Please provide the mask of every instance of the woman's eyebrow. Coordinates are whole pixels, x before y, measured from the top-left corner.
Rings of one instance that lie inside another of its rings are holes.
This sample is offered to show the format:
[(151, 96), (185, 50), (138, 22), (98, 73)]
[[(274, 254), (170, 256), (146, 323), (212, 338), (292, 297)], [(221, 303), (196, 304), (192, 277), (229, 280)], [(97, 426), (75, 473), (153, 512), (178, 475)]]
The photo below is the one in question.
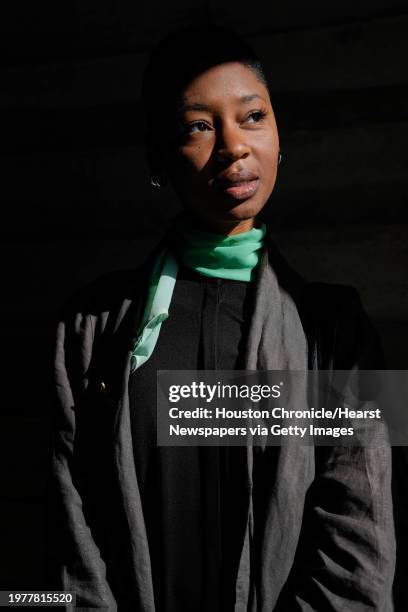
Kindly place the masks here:
[[(186, 104), (182, 105), (178, 108), (178, 112), (182, 113), (190, 111), (211, 111), (211, 107), (209, 105), (201, 103), (192, 103), (190, 104)], [(259, 94), (253, 93), (255, 94), (248, 94), (237, 98), (237, 101), (243, 104), (248, 103), (255, 99), (260, 99), (266, 103), (266, 100)]]
[(189, 111), (208, 111), (211, 109), (208, 105), (200, 103), (191, 103), (193, 104), (188, 104), (182, 105), (178, 108), (178, 112), (181, 113)]
[(251, 94), (242, 96), (239, 98), (239, 102), (244, 103), (248, 103), (255, 99), (260, 99), (265, 102), (267, 101), (260, 95), (255, 93), (256, 94)]

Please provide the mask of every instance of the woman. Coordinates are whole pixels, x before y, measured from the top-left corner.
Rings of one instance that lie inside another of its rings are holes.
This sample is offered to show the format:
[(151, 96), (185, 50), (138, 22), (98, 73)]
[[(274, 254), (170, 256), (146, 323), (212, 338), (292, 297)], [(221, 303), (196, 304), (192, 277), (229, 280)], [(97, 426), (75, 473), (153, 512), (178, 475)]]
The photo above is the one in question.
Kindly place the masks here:
[(180, 198), (184, 211), (147, 263), (136, 271), (118, 272), (98, 280), (69, 301), (59, 322), (56, 358), (57, 405), (53, 454), (52, 517), (60, 520), (53, 536), (56, 574), (55, 587), (76, 592), (78, 609), (161, 611), (329, 611), (392, 610), (391, 589), (394, 564), (394, 543), (390, 487), (390, 455), (386, 441), (374, 447), (304, 447), (289, 439), (279, 446), (205, 447), (157, 447), (156, 442), (156, 370), (309, 369), (379, 368), (377, 341), (354, 289), (307, 283), (291, 270), (277, 252), (258, 217), (273, 191), (280, 157), (278, 133), (267, 84), (258, 59), (246, 45), (232, 33), (218, 27), (185, 29), (165, 39), (152, 55), (144, 79), (143, 98), (148, 128), (147, 146), (152, 185), (159, 188), (169, 181)]

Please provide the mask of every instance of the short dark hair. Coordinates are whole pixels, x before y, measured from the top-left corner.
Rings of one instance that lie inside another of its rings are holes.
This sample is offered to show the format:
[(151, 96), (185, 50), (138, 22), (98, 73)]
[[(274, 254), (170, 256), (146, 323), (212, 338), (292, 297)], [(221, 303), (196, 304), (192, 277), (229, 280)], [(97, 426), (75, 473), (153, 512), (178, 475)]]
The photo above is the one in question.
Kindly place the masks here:
[(142, 101), (148, 129), (153, 131), (153, 120), (163, 106), (163, 94), (167, 103), (177, 104), (181, 92), (193, 78), (211, 67), (228, 62), (238, 62), (249, 67), (269, 91), (268, 83), (260, 59), (249, 45), (234, 31), (220, 26), (208, 25), (198, 25), (183, 28), (172, 32), (165, 37), (152, 51), (145, 70), (142, 85)]

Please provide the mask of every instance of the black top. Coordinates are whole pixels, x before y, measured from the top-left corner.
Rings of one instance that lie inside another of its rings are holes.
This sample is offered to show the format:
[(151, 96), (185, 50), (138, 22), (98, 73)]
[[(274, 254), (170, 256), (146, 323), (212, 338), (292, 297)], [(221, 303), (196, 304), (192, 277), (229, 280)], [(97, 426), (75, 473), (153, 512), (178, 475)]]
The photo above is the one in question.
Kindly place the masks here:
[(184, 266), (180, 268), (169, 310), (169, 317), (162, 325), (157, 343), (150, 359), (132, 374), (130, 380), (130, 397), (135, 461), (149, 543), (156, 605), (159, 612), (215, 612), (233, 609), (235, 594), (233, 590), (239, 559), (236, 543), (240, 541), (238, 534), (245, 531), (245, 447), (156, 447), (156, 373), (158, 369), (173, 370), (209, 369), (232, 370), (240, 367), (241, 342), (245, 334), (244, 322), (250, 318), (245, 315), (250, 302), (252, 283), (207, 277), (189, 270)]

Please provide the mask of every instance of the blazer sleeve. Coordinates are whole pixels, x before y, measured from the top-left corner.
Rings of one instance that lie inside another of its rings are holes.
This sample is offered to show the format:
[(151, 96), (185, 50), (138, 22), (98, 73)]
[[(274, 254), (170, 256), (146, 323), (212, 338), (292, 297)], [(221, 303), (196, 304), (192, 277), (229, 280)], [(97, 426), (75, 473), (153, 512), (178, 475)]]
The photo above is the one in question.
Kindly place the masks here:
[[(385, 427), (381, 424), (376, 431), (377, 441), (371, 446), (315, 447), (316, 475), (307, 495), (299, 543), (293, 567), (275, 610), (281, 612), (321, 612), (327, 610), (334, 612), (389, 612), (393, 611), (392, 588), (395, 565), (395, 543), (391, 489), (391, 452)], [(334, 335), (341, 344), (341, 354), (335, 349), (334, 364), (339, 369), (357, 367), (361, 369), (382, 369), (384, 362), (377, 335), (361, 305), (360, 299), (354, 290), (350, 290), (339, 306), (348, 313), (334, 325)], [(329, 344), (335, 345), (333, 337)]]
[(57, 327), (54, 367), (54, 390), (55, 400), (52, 418), (52, 445), (48, 486), (47, 509), (47, 575), (50, 586), (55, 589), (76, 592), (76, 610), (106, 609), (112, 612), (117, 611), (117, 604), (107, 579), (106, 566), (86, 518), (73, 467), (76, 439), (76, 413), (84, 387), (84, 375), (89, 364), (93, 343), (93, 333), (92, 316), (77, 309), (76, 300), (72, 299), (65, 308)]

